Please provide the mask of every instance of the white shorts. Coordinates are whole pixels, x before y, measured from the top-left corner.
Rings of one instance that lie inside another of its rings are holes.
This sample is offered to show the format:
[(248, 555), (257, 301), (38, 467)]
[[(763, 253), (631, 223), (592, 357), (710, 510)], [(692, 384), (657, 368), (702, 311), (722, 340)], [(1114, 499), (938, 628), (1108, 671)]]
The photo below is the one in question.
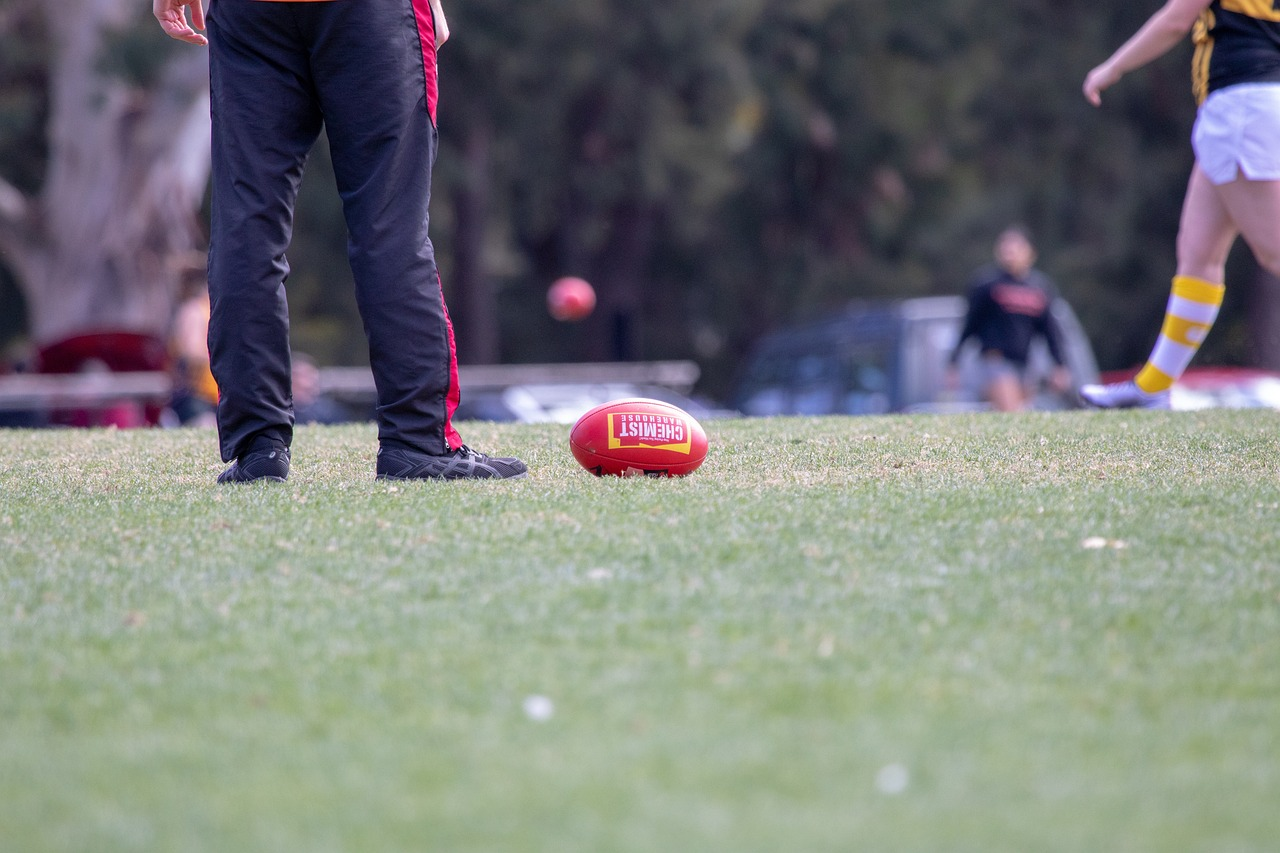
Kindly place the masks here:
[(1280, 83), (1245, 83), (1212, 92), (1199, 108), (1192, 134), (1192, 143), (1198, 164), (1214, 185), (1230, 183), (1242, 174), (1246, 179), (1264, 181), (1280, 180)]

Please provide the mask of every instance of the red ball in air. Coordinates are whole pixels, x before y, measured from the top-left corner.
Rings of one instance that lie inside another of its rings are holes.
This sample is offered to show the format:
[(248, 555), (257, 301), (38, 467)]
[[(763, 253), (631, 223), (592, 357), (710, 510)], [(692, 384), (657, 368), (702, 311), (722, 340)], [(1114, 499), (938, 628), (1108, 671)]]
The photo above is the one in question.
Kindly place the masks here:
[(568, 276), (557, 279), (547, 291), (547, 303), (549, 312), (556, 320), (564, 322), (580, 321), (591, 314), (596, 304), (595, 291), (587, 281), (578, 277)]

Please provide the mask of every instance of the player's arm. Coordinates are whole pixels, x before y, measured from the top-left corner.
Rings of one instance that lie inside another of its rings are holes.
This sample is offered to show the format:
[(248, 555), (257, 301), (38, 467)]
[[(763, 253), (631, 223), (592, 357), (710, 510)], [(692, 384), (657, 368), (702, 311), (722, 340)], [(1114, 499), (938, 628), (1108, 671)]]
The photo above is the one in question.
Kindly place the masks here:
[(1056, 288), (1046, 279), (1042, 286), (1049, 298), (1044, 312), (1036, 323), (1037, 330), (1043, 337), (1054, 365), (1049, 377), (1049, 385), (1056, 393), (1065, 394), (1072, 390), (1073, 378), (1065, 357), (1064, 336), (1053, 310), (1059, 297), (1056, 292)]
[(445, 43), (451, 34), (445, 16), (442, 4), (442, 0), (430, 0), (430, 5), (434, 18), (436, 44), (437, 48)]
[(967, 306), (963, 324), (958, 337), (948, 359), (948, 364), (953, 367), (957, 365), (962, 349), (969, 338), (976, 336), (980, 324), (979, 319), (985, 308), (984, 302), (987, 291), (980, 283), (972, 283), (969, 288), (967, 296)]
[(1202, 11), (1210, 5), (1211, 0), (1168, 0), (1144, 25), (1109, 58), (1089, 72), (1083, 86), (1084, 95), (1095, 107), (1101, 103), (1101, 92), (1118, 82), (1123, 75), (1137, 69), (1162, 56), (1185, 38)]
[[(153, 0), (153, 13), (167, 35), (175, 39), (198, 45), (208, 44), (206, 37), (196, 30), (205, 30), (204, 0)], [(187, 21), (186, 6), (191, 6), (191, 23)]]

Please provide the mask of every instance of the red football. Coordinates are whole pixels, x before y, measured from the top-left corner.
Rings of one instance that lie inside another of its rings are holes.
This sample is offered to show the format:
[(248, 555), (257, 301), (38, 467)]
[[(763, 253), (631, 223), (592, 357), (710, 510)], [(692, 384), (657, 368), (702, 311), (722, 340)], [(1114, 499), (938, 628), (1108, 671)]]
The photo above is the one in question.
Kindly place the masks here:
[(705, 459), (708, 447), (706, 434), (700, 424), (681, 408), (655, 399), (629, 398), (611, 401), (593, 408), (578, 419), (570, 432), (570, 448), (577, 461), (595, 475), (671, 477), (687, 475), (697, 469)]
[(582, 278), (570, 276), (560, 278), (552, 284), (547, 293), (548, 312), (557, 320), (567, 322), (582, 320), (593, 312), (596, 304), (596, 294), (591, 285)]

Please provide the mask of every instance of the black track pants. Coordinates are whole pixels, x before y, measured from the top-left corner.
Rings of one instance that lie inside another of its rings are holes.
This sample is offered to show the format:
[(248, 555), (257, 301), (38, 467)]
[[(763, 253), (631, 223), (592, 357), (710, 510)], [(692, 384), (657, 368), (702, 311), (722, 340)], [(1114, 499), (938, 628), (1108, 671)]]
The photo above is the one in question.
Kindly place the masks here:
[(428, 232), (428, 206), (437, 139), (435, 126), (436, 74), (434, 24), (427, 0), (337, 0), (305, 3), (252, 0), (213, 0), (208, 12), (213, 130), (212, 225), (209, 263), (211, 368), (220, 390), (218, 417), (221, 455), (226, 462), (244, 452), (255, 434), (273, 432), (290, 442), (293, 422), (288, 317), (284, 285), (289, 269), (285, 254), (292, 235), (294, 204), (305, 160), (323, 127), (327, 132), (349, 237), (348, 252), (377, 388), (379, 440), (438, 454), (462, 445), (450, 422), (458, 400), (455, 347)]

